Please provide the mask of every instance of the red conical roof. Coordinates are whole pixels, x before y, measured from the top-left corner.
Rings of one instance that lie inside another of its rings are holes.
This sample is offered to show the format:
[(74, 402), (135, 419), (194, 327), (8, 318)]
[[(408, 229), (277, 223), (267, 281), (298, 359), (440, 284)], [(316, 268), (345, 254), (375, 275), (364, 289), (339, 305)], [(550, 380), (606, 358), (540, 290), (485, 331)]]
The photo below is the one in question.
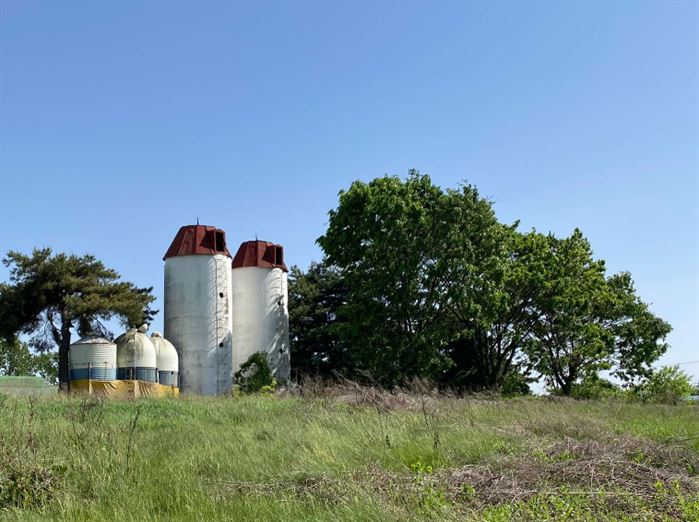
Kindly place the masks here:
[(284, 262), (284, 246), (261, 240), (255, 240), (242, 243), (233, 259), (232, 265), (233, 269), (237, 268), (246, 267), (279, 268), (288, 271), (286, 264)]
[(212, 226), (198, 225), (189, 225), (181, 227), (165, 255), (163, 259), (176, 256), (199, 255), (206, 255), (223, 254), (229, 257), (232, 257), (226, 245), (225, 232)]

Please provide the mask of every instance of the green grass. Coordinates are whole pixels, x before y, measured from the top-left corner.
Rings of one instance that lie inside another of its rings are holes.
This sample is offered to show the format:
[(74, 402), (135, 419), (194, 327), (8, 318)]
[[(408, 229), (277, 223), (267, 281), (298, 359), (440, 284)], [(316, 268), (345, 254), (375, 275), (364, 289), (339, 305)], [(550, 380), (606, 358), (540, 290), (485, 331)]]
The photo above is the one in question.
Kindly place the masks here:
[[(351, 404), (329, 398), (309, 399), (249, 396), (236, 398), (197, 398), (104, 402), (74, 398), (2, 398), (0, 413), (0, 519), (15, 520), (417, 520), (560, 520), (634, 519), (699, 520), (696, 470), (699, 459), (699, 409), (695, 406), (647, 406), (636, 404), (534, 399), (503, 400), (412, 398), (408, 403), (388, 407)], [(624, 484), (580, 492), (563, 479), (581, 461), (580, 444), (594, 442), (612, 447), (630, 442), (640, 445), (629, 456), (629, 470), (662, 478), (624, 490)], [(527, 477), (525, 466), (546, 466), (546, 483), (534, 481), (522, 498), (488, 499), (489, 487), (482, 485), (477, 474), (500, 467)], [(555, 449), (564, 440), (567, 450)]]

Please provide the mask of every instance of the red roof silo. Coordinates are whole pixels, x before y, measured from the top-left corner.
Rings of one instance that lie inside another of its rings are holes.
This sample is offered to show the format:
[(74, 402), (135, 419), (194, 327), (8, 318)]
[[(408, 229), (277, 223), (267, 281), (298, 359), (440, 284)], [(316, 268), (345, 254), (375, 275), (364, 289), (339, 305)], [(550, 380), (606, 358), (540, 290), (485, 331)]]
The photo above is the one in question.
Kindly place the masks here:
[(286, 272), (288, 269), (284, 261), (284, 246), (267, 241), (257, 240), (253, 240), (242, 243), (233, 259), (232, 268), (250, 267), (273, 268), (280, 268)]
[(177, 256), (198, 255), (208, 255), (223, 254), (229, 257), (232, 257), (226, 245), (225, 232), (222, 230), (212, 226), (198, 225), (189, 225), (181, 227), (167, 251), (163, 259)]

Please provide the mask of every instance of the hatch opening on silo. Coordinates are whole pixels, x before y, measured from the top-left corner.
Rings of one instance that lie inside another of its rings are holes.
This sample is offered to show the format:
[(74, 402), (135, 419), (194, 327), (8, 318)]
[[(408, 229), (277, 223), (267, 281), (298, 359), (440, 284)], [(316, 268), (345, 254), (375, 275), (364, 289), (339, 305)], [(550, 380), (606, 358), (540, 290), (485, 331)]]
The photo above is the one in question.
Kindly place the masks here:
[(278, 245), (276, 246), (275, 247), (275, 264), (278, 265), (283, 265), (284, 262), (283, 257), (283, 247)]
[(223, 231), (216, 231), (215, 234), (215, 245), (216, 251), (220, 252), (224, 252), (226, 247), (225, 242), (225, 235)]

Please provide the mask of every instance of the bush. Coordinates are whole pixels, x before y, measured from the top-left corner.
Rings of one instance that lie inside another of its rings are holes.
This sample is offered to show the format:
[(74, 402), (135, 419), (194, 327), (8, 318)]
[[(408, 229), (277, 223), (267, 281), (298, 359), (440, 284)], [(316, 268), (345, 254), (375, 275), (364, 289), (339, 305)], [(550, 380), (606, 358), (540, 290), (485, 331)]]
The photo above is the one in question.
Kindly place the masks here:
[(691, 395), (693, 391), (693, 386), (689, 376), (677, 366), (664, 366), (652, 374), (646, 381), (642, 383), (636, 388), (636, 392), (642, 401), (647, 403), (664, 404), (677, 404)]
[(531, 395), (531, 390), (528, 383), (529, 382), (527, 378), (519, 373), (513, 372), (509, 372), (505, 377), (500, 391), (503, 396), (508, 397)]
[(49, 465), (21, 460), (15, 458), (13, 463), (3, 460), (0, 464), (0, 510), (13, 507), (22, 509), (26, 509), (42, 505), (54, 497), (58, 488), (58, 484), (62, 478), (66, 468), (56, 464)]
[(273, 392), (276, 385), (276, 381), (273, 376), (266, 355), (260, 351), (251, 355), (247, 361), (241, 365), (239, 370), (234, 376), (236, 384), (243, 393), (255, 393), (260, 392), (265, 393), (269, 393)]
[(595, 376), (583, 379), (580, 383), (574, 384), (571, 389), (571, 397), (578, 399), (598, 400), (612, 398), (621, 398), (623, 395), (623, 390), (617, 385), (605, 379)]

